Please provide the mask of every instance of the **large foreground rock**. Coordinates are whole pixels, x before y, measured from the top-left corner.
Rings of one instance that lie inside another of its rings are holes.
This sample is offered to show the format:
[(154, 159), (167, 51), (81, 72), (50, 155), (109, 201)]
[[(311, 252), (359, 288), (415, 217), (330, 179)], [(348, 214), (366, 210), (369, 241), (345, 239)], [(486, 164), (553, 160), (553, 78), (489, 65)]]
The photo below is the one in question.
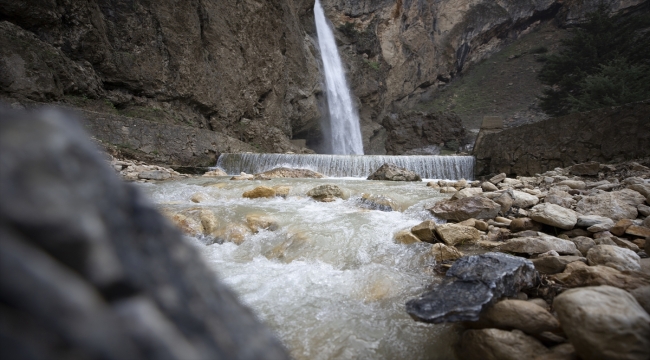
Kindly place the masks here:
[(626, 291), (609, 286), (597, 286), (570, 290), (556, 297), (553, 304), (563, 328), (580, 357), (584, 359), (648, 359), (650, 352), (650, 317), (632, 296)]
[(420, 176), (414, 172), (403, 168), (400, 168), (392, 164), (384, 164), (366, 179), (368, 180), (378, 180), (401, 181), (420, 181), (422, 180)]
[(601, 193), (596, 195), (583, 197), (576, 205), (576, 211), (582, 214), (589, 215), (598, 215), (606, 217), (616, 221), (623, 219), (635, 219), (638, 215), (637, 206), (645, 202), (645, 197), (633, 190), (628, 189), (624, 189), (619, 191)]
[(474, 196), (456, 200), (444, 200), (437, 203), (431, 208), (428, 210), (438, 217), (446, 220), (463, 221), (471, 218), (480, 219), (492, 219), (497, 216), (501, 206), (497, 203), (491, 200), (481, 196)]
[(536, 273), (533, 265), (529, 260), (501, 253), (487, 253), (481, 255), (467, 256), (457, 260), (447, 272), (445, 280), (431, 291), (423, 294), (418, 298), (408, 301), (406, 305), (407, 312), (415, 319), (421, 321), (435, 323), (478, 320), (482, 310), (503, 296), (515, 296), (521, 289), (533, 286)]
[(247, 308), (238, 303), (235, 295), (218, 281), (197, 252), (136, 188), (119, 180), (83, 132), (54, 113), (20, 114), (0, 109), (0, 239), (0, 291), (2, 298), (0, 334), (3, 358), (70, 359), (250, 359), (288, 359), (281, 345)]
[(459, 358), (465, 360), (513, 360), (532, 359), (536, 356), (550, 352), (543, 344), (534, 338), (525, 334), (520, 331), (508, 331), (496, 329), (482, 329), (478, 330), (467, 330), (462, 335), (458, 349)]

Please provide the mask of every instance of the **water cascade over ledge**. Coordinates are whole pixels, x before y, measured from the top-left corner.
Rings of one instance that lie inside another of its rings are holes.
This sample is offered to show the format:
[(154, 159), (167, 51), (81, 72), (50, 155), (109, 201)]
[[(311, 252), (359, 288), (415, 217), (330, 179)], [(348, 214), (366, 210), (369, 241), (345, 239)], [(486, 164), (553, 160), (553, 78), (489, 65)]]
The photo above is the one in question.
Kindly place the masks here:
[(331, 143), (331, 151), (335, 154), (363, 154), (363, 146), (357, 109), (352, 105), (352, 100), (345, 76), (345, 72), (338, 53), (334, 36), (322, 9), (320, 2), (316, 0), (314, 7), (315, 20), (324, 73), (330, 121)]
[(259, 173), (279, 167), (304, 168), (316, 171), (330, 177), (367, 177), (385, 163), (391, 163), (399, 167), (405, 168), (415, 172), (423, 178), (430, 179), (447, 179), (451, 180), (466, 179), (473, 179), (473, 172), (475, 159), (471, 156), (431, 156), (427, 155), (405, 156), (367, 155), (360, 156), (348, 155), (273, 154), (238, 153), (224, 153), (219, 157), (217, 166), (233, 176), (241, 172), (252, 173)]

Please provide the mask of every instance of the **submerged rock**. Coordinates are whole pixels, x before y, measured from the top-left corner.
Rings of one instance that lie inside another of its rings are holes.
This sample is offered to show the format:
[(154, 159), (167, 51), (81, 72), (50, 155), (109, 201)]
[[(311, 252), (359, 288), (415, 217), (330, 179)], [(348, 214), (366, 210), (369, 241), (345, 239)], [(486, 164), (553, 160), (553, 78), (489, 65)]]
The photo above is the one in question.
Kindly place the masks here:
[(572, 255), (577, 253), (577, 249), (574, 243), (570, 241), (546, 235), (547, 236), (519, 237), (508, 240), (500, 249), (504, 251), (521, 254), (527, 254), (531, 255), (536, 254), (541, 254), (552, 250), (556, 251), (560, 254), (567, 255)]
[(407, 312), (416, 320), (434, 323), (465, 321), (477, 321), (482, 310), (503, 296), (515, 296), (521, 289), (533, 286), (536, 274), (533, 264), (529, 260), (501, 253), (487, 253), (480, 255), (468, 256), (458, 259), (447, 272), (445, 280), (431, 291), (423, 294), (418, 298), (408, 301), (406, 305)]
[(384, 164), (366, 179), (368, 180), (378, 180), (401, 181), (420, 181), (422, 180), (420, 176), (414, 172), (403, 168), (400, 168), (392, 164)]
[(359, 200), (361, 207), (373, 210), (386, 211), (386, 212), (395, 211), (399, 210), (399, 207), (395, 201), (387, 197), (382, 195), (368, 194), (364, 193)]
[(276, 196), (276, 191), (272, 188), (264, 186), (260, 186), (248, 191), (247, 191), (243, 193), (242, 197), (251, 199), (262, 198), (272, 198)]
[(335, 198), (343, 198), (344, 196), (343, 190), (339, 186), (328, 184), (324, 184), (326, 185), (321, 185), (314, 188), (308, 191), (307, 195), (318, 201), (325, 202), (330, 202), (335, 200)]

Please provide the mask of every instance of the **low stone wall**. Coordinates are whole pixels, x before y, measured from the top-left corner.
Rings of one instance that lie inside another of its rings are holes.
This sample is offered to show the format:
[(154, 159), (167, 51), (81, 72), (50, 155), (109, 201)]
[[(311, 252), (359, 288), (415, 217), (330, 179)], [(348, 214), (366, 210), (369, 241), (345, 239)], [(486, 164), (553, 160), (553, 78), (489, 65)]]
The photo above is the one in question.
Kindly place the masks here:
[(536, 123), (485, 135), (481, 141), (475, 146), (473, 154), (476, 158), (475, 176), (504, 172), (510, 175), (532, 175), (556, 168), (589, 161), (616, 162), (650, 156), (650, 100), (617, 107), (611, 107), (584, 113), (573, 114)]
[(152, 163), (181, 166), (215, 166), (219, 153), (230, 152), (237, 152), (256, 151), (252, 146), (231, 137), (220, 133), (193, 127), (151, 121), (110, 114), (82, 110), (78, 112), (83, 118), (82, 123), (91, 134), (104, 143), (117, 146), (121, 153), (129, 157)]

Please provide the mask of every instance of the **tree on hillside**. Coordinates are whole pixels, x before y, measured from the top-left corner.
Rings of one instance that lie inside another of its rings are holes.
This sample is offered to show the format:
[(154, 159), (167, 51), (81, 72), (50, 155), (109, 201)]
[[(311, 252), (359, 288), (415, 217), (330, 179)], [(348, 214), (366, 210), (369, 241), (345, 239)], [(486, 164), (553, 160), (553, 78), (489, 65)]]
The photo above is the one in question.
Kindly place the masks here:
[(606, 6), (600, 6), (598, 10), (588, 15), (586, 22), (574, 29), (572, 37), (563, 41), (561, 51), (557, 54), (549, 55), (545, 64), (539, 74), (540, 81), (547, 86), (541, 98), (540, 106), (548, 115), (557, 116), (594, 109), (606, 106), (618, 105), (650, 98), (650, 13), (611, 16)]

